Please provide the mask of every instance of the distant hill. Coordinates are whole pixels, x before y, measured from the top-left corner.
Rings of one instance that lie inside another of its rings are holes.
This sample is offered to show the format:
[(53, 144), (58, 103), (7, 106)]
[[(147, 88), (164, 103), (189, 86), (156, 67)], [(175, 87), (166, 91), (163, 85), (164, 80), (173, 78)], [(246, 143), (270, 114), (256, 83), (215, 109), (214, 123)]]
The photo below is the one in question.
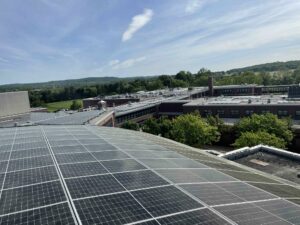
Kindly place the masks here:
[(9, 90), (30, 89), (40, 89), (56, 87), (61, 87), (72, 86), (76, 87), (83, 86), (89, 86), (99, 84), (105, 84), (112, 83), (124, 80), (124, 81), (128, 81), (136, 79), (147, 79), (151, 77), (129, 77), (125, 78), (111, 77), (87, 77), (89, 78), (74, 79), (62, 80), (37, 83), (20, 83), (14, 84), (0, 85), (0, 90)]
[(235, 73), (239, 73), (248, 71), (257, 72), (273, 72), (277, 71), (294, 70), (298, 68), (300, 68), (300, 60), (295, 60), (297, 61), (278, 62), (268, 63), (251, 66), (247, 67), (229, 70), (226, 72), (230, 74)]
[[(98, 84), (103, 84), (114, 83), (120, 81), (131, 81), (137, 79), (150, 79), (156, 76), (145, 76), (143, 77), (128, 77), (124, 78), (112, 77), (92, 77), (77, 79), (62, 80), (58, 81), (53, 81), (38, 83), (14, 84), (0, 85), (0, 92), (5, 91), (21, 90), (34, 89), (43, 89), (57, 87), (64, 87), (73, 86), (75, 87), (90, 86)], [(270, 72), (279, 71), (294, 70), (300, 67), (300, 60), (295, 61), (269, 63), (240, 68), (224, 71), (215, 72), (216, 75), (224, 75), (225, 73), (230, 74), (239, 73), (248, 71), (257, 72)]]

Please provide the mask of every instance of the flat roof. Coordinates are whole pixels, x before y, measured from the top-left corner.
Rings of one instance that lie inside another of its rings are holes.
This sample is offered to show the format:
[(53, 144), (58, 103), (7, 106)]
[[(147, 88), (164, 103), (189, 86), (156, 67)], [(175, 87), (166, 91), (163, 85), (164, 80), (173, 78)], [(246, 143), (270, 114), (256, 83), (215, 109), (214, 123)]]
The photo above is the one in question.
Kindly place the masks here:
[(235, 160), (234, 161), (252, 168), (254, 168), (264, 172), (269, 173), (282, 178), (287, 179), (296, 183), (300, 184), (300, 180), (297, 176), (300, 170), (300, 162), (284, 157), (273, 154), (272, 153), (264, 152), (259, 151), (253, 154), (248, 155)]
[(246, 84), (242, 85), (227, 85), (217, 86), (213, 86), (214, 89), (225, 89), (229, 88), (231, 89), (240, 88), (244, 88), (259, 87), (263, 87), (263, 86), (255, 84)]
[(116, 114), (116, 116), (120, 116), (123, 115), (137, 111), (144, 109), (145, 109), (161, 104), (162, 102), (169, 101), (176, 101), (189, 96), (184, 95), (182, 96), (163, 97), (157, 97), (152, 99), (148, 99), (143, 101), (130, 103), (131, 104), (126, 104), (115, 107), (114, 106), (114, 110)]
[(188, 103), (183, 106), (199, 106), (203, 105), (208, 106), (229, 105), (294, 105), (292, 106), (299, 105), (300, 107), (300, 101), (298, 101), (288, 100), (287, 95), (263, 95), (259, 96), (229, 96), (211, 97), (201, 98), (194, 100), (192, 100)]

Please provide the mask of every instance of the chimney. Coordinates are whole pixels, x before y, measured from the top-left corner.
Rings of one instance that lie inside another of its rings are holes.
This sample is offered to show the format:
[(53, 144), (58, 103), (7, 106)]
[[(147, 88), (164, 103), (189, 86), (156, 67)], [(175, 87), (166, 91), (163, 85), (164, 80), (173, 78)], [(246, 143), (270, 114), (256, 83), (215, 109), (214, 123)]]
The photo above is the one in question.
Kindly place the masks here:
[(209, 92), (209, 96), (212, 96), (210, 97), (214, 96), (213, 81), (213, 77), (211, 76), (209, 77), (208, 78), (208, 84)]

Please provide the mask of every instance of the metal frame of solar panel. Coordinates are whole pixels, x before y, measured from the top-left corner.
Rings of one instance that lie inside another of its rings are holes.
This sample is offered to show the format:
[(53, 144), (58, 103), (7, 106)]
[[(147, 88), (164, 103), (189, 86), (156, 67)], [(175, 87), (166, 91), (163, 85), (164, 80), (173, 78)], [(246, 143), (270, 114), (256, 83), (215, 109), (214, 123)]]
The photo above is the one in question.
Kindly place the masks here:
[(86, 123), (90, 120), (93, 119), (98, 116), (105, 111), (101, 110), (90, 110), (92, 111), (77, 112), (71, 113), (67, 112), (49, 113), (34, 112), (27, 114), (21, 115), (17, 117), (14, 117), (10, 120), (6, 121), (2, 121), (0, 124), (0, 128), (6, 128), (18, 126), (22, 127), (25, 125), (81, 125)]
[[(271, 222), (275, 224), (300, 224), (300, 206), (288, 200), (299, 198), (300, 188), (242, 169), (238, 172), (229, 170), (227, 174), (222, 165), (227, 165), (226, 161), (201, 153), (195, 157), (202, 160), (194, 160), (185, 154), (181, 154), (180, 145), (174, 147), (174, 143), (169, 146), (159, 138), (153, 142), (153, 137), (148, 138), (144, 134), (113, 128), (103, 128), (80, 125), (66, 125), (60, 126), (47, 125), (43, 126), (25, 127), (0, 129), (0, 224), (117, 224), (177, 224), (255, 224)], [(241, 174), (234, 173), (252, 174), (252, 180), (243, 180)], [(280, 196), (283, 192), (276, 186), (289, 187), (284, 196)], [(211, 167), (212, 162), (221, 166)], [(228, 163), (229, 167), (235, 167), (235, 165)]]

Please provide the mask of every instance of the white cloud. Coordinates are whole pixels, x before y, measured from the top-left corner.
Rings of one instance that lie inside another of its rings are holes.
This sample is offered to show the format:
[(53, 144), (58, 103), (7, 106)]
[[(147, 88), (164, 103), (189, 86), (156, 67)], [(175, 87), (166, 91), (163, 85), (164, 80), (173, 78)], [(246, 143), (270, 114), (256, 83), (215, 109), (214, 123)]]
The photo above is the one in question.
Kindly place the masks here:
[(186, 13), (190, 13), (191, 14), (202, 8), (206, 3), (206, 0), (190, 0), (187, 4), (185, 10)]
[(58, 1), (56, 2), (52, 0), (41, 0), (42, 4), (43, 3), (49, 7), (56, 9), (61, 9), (62, 6), (61, 5)]
[(108, 66), (113, 66), (119, 63), (120, 61), (116, 59), (115, 60), (111, 60), (108, 64), (110, 65)]
[(0, 62), (6, 63), (10, 61), (2, 57), (0, 57)]
[(122, 39), (123, 42), (127, 41), (132, 38), (133, 34), (136, 32), (148, 23), (150, 22), (153, 16), (153, 11), (150, 9), (145, 9), (143, 13), (144, 14), (140, 14), (133, 17), (132, 20), (127, 29), (123, 34)]
[(124, 61), (121, 62), (119, 61), (113, 65), (113, 69), (123, 69), (131, 67), (135, 65), (140, 62), (144, 61), (146, 58), (144, 55), (143, 57), (135, 58), (128, 59)]

